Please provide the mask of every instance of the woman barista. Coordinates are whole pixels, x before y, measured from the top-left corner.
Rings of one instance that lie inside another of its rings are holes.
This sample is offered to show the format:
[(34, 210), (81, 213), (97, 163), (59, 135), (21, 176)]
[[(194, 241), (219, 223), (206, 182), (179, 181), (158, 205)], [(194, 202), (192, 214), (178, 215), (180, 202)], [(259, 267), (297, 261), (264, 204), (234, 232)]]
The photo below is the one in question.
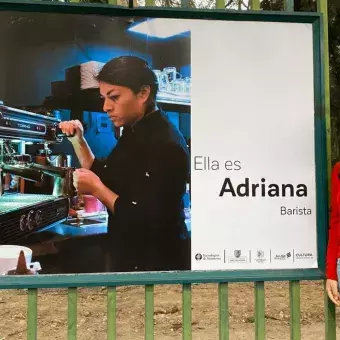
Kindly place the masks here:
[(189, 153), (183, 136), (166, 118), (163, 112), (157, 108), (156, 95), (158, 86), (155, 74), (145, 61), (136, 57), (126, 56), (113, 59), (105, 64), (98, 76), (100, 94), (104, 100), (103, 109), (109, 116), (115, 127), (124, 127), (122, 135), (112, 152), (104, 163), (97, 160), (90, 149), (83, 135), (83, 127), (79, 121), (60, 122), (60, 127), (66, 135), (76, 135), (69, 137), (82, 167), (74, 172), (74, 185), (79, 193), (93, 195), (107, 207), (109, 212), (108, 239), (108, 250), (111, 262), (111, 271), (120, 272), (138, 271), (183, 270), (190, 269), (190, 243), (187, 233), (183, 208), (183, 199), (189, 174)]

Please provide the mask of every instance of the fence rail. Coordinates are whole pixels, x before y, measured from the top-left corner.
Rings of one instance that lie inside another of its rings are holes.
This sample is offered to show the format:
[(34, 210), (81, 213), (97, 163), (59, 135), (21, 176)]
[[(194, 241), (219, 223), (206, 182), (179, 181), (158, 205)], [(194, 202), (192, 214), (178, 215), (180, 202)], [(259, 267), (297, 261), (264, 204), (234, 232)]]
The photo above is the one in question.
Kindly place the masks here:
[[(256, 282), (254, 285), (254, 338), (257, 340), (266, 340), (265, 296), (265, 282)], [(300, 296), (300, 281), (289, 281), (290, 331), (290, 340), (301, 340), (301, 325), (300, 321), (301, 317)], [(218, 295), (218, 328), (219, 340), (229, 340), (229, 303), (228, 299), (229, 295), (228, 283), (218, 283), (218, 288), (216, 292)], [(192, 284), (182, 284), (182, 340), (192, 340)], [(27, 340), (36, 340), (38, 328), (37, 323), (38, 289), (28, 288)], [(116, 340), (117, 329), (116, 324), (117, 310), (116, 297), (116, 287), (107, 287), (107, 340)], [(154, 285), (145, 285), (145, 340), (154, 340)], [(68, 288), (68, 340), (77, 340), (77, 302), (78, 292), (76, 287)], [(333, 304), (329, 304), (328, 299), (325, 294), (325, 340), (336, 340), (335, 308)]]
[[(300, 281), (294, 280), (289, 282), (290, 326), (290, 340), (301, 340), (301, 330), (300, 285)], [(265, 281), (254, 282), (254, 302), (255, 340), (264, 340), (266, 336), (265, 303)], [(228, 301), (229, 293), (229, 287), (227, 282), (217, 282), (218, 286), (218, 318), (219, 340), (229, 340), (229, 305)], [(192, 340), (192, 284), (185, 282), (182, 286), (182, 340)], [(38, 288), (28, 288), (27, 317), (27, 340), (36, 340), (38, 328)], [(107, 340), (116, 340), (117, 323), (116, 320), (117, 315), (116, 310), (117, 306), (116, 301), (117, 295), (115, 286), (107, 286)], [(154, 284), (145, 284), (145, 340), (154, 340)], [(77, 304), (78, 290), (74, 287), (68, 287), (68, 340), (77, 340)], [(336, 328), (335, 307), (324, 292), (325, 340), (336, 340)], [(327, 130), (330, 131), (330, 102), (329, 79), (329, 58), (327, 53), (325, 53), (324, 60), (324, 84), (326, 119)], [(323, 14), (323, 25), (324, 51), (328, 51), (328, 31), (327, 0), (318, 0), (317, 5), (319, 12)], [(284, 0), (284, 10), (290, 12), (294, 10), (294, 0)], [(250, 0), (252, 10), (260, 10), (260, 0)], [(215, 5), (217, 9), (225, 9), (225, 0), (216, 0)], [(155, 0), (146, 0), (145, 6), (155, 6)], [(328, 173), (330, 173), (331, 160), (329, 150), (328, 153)], [(188, 7), (190, 3), (186, 0), (182, 0), (182, 7)], [(117, 0), (108, 0), (109, 5), (117, 5)], [(330, 150), (330, 133), (328, 133), (327, 149)], [(238, 8), (241, 9), (241, 0), (238, 0)], [(79, 2), (79, 0), (69, 0), (74, 3)]]

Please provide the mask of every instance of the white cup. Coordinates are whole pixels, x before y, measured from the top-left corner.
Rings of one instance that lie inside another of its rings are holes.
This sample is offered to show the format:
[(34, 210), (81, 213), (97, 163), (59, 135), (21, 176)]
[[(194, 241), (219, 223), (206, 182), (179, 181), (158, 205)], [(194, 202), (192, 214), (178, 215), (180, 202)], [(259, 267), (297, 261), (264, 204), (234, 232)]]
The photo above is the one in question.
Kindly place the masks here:
[(31, 263), (32, 257), (32, 250), (26, 247), (13, 245), (0, 245), (0, 275), (6, 275), (8, 271), (16, 269), (20, 252), (20, 251), (24, 251), (27, 267)]

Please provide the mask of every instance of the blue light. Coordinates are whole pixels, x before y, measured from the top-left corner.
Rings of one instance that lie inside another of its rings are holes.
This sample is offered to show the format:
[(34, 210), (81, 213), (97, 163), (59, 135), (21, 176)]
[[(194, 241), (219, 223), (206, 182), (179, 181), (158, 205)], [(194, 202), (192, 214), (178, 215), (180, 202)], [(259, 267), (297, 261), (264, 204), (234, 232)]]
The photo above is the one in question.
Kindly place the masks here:
[(190, 28), (187, 21), (183, 20), (175, 19), (153, 18), (155, 19), (147, 19), (143, 22), (139, 22), (128, 29), (129, 32), (136, 33), (160, 39), (168, 39), (168, 38), (180, 35), (183, 36), (187, 36), (190, 31)]

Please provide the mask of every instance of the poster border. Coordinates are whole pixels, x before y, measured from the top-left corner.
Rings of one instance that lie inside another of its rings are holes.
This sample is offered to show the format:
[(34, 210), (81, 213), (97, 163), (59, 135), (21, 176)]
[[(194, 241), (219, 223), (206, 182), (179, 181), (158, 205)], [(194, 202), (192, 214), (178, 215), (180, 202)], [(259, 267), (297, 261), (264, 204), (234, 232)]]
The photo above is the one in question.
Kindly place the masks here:
[(312, 269), (281, 269), (275, 270), (269, 269), (257, 270), (218, 270), (159, 272), (105, 273), (81, 274), (51, 274), (32, 276), (4, 276), (0, 278), (0, 289), (39, 288), (110, 286), (161, 284), (205, 283), (226, 282), (284, 281), (289, 280), (314, 280), (323, 279), (325, 275), (325, 257), (327, 241), (328, 219), (328, 185), (326, 136), (330, 133), (326, 128), (324, 83), (322, 14), (314, 12), (298, 12), (236, 11), (189, 9), (178, 8), (180, 9), (149, 7), (130, 8), (108, 5), (71, 3), (28, 1), (20, 1), (16, 2), (0, 1), (0, 11), (13, 11), (70, 14), (86, 14), (112, 16), (124, 16), (196, 19), (232, 21), (246, 21), (296, 23), (312, 24), (313, 28), (314, 99), (315, 111), (315, 153), (316, 195), (317, 245), (318, 268)]

